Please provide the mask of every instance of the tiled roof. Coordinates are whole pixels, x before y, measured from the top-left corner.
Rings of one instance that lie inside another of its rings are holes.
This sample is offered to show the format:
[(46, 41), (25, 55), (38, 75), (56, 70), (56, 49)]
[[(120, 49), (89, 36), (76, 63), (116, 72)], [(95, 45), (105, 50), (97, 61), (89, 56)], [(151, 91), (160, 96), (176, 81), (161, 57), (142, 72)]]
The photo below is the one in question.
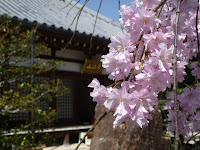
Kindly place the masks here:
[[(44, 23), (50, 26), (54, 25), (57, 29), (61, 27), (67, 30), (68, 29), (74, 31), (76, 21), (71, 27), (70, 25), (78, 12), (80, 10), (81, 6), (82, 5), (78, 4), (72, 9), (68, 15), (67, 14), (69, 10), (76, 2), (73, 1), (68, 7), (66, 7), (69, 3), (72, 0), (65, 0), (65, 2), (60, 0), (1, 0), (0, 5), (0, 15), (5, 14), (9, 15), (10, 17), (14, 17), (15, 15), (18, 19), (22, 20), (26, 19), (29, 21), (33, 22), (35, 21), (40, 24), (44, 24)], [(100, 14), (99, 15), (94, 34), (94, 36), (104, 37), (107, 39), (111, 36), (115, 34), (117, 32), (121, 32), (121, 29), (119, 24), (108, 18)], [(85, 7), (83, 10), (79, 19), (77, 31), (80, 33), (92, 34), (95, 20), (96, 18), (96, 12)]]

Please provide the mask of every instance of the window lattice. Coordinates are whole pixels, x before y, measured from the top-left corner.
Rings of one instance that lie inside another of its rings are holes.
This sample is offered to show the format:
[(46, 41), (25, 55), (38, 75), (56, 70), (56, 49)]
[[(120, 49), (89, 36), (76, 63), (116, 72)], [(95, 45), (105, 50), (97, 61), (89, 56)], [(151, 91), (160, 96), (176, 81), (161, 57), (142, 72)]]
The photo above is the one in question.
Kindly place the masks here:
[(64, 93), (61, 95), (57, 97), (56, 105), (57, 109), (56, 108), (57, 112), (57, 118), (60, 119), (67, 119), (65, 118), (69, 119), (73, 117), (73, 81), (68, 79), (62, 79), (64, 86), (70, 89), (70, 92), (68, 93)]
[[(10, 89), (14, 90), (14, 91), (18, 92), (23, 95), (27, 95), (28, 93), (29, 92), (24, 89), (21, 89), (17, 88), (18, 84), (22, 83), (23, 82), (30, 82), (30, 80), (28, 80), (24, 78), (23, 80), (22, 78), (22, 81), (15, 80), (17, 81), (11, 83), (10, 85)], [(27, 112), (20, 112), (18, 113), (10, 114), (9, 116), (9, 120), (13, 121), (16, 120), (27, 120), (29, 116)], [(46, 98), (42, 98), (40, 103), (36, 105), (38, 106), (35, 107), (40, 107), (42, 110), (47, 111), (48, 111), (49, 107), (48, 99)], [(44, 82), (49, 81), (49, 78), (47, 77), (35, 77), (35, 81), (39, 83), (46, 83)]]
[[(14, 81), (16, 82), (11, 82), (9, 86), (10, 88), (11, 89), (15, 92), (19, 92), (20, 94), (25, 95), (29, 93), (27, 91), (23, 89), (19, 89), (18, 86), (18, 85), (24, 81), (25, 81), (25, 82), (29, 82), (28, 80), (24, 78), (25, 79), (21, 79), (24, 80), (22, 81), (18, 80)], [(17, 112), (19, 113), (10, 114), (9, 116), (9, 120), (13, 121), (15, 120), (19, 120), (17, 121), (22, 120), (27, 120), (28, 118), (29, 117), (27, 112)]]
[[(37, 104), (37, 108), (38, 107), (44, 111), (48, 112), (49, 108), (49, 101), (47, 97), (43, 97), (41, 100), (41, 102)], [(36, 77), (36, 81), (40, 83), (44, 83), (49, 81), (50, 79), (47, 77)]]

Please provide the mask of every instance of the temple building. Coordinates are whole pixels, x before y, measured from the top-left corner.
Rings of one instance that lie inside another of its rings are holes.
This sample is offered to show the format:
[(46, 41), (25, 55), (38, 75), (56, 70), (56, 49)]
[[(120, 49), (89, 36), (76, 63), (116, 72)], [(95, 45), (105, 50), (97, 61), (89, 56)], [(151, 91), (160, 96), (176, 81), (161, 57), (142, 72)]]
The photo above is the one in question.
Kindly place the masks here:
[[(32, 29), (37, 23), (39, 26), (37, 30), (40, 34), (42, 39), (48, 46), (51, 50), (51, 53), (44, 55), (40, 55), (39, 58), (35, 58), (35, 61), (42, 62), (49, 59), (60, 60), (64, 62), (55, 74), (46, 74), (36, 78), (39, 80), (48, 80), (52, 78), (57, 78), (62, 80), (65, 86), (70, 89), (70, 93), (65, 93), (53, 100), (52, 104), (43, 104), (43, 109), (48, 109), (49, 105), (56, 110), (56, 126), (63, 127), (78, 125), (90, 125), (94, 118), (94, 110), (95, 104), (89, 94), (91, 90), (87, 87), (94, 77), (99, 79), (104, 85), (108, 82), (106, 70), (102, 69), (100, 60), (102, 55), (108, 53), (108, 45), (110, 41), (109, 37), (122, 30), (121, 29), (120, 25), (112, 20), (100, 14), (98, 14), (97, 22), (93, 33), (97, 12), (96, 12), (85, 7), (80, 13), (82, 5), (78, 4), (74, 1), (68, 0), (63, 1), (59, 0), (3, 0), (0, 4), (0, 15), (6, 14), (15, 22), (22, 22), (22, 26), (28, 29)], [(10, 121), (18, 121), (27, 119), (27, 113), (18, 113), (10, 116)], [(9, 86), (16, 86), (16, 82)], [(25, 61), (22, 65), (28, 66)], [(72, 37), (74, 38), (69, 42)], [(92, 42), (90, 41), (92, 36)]]

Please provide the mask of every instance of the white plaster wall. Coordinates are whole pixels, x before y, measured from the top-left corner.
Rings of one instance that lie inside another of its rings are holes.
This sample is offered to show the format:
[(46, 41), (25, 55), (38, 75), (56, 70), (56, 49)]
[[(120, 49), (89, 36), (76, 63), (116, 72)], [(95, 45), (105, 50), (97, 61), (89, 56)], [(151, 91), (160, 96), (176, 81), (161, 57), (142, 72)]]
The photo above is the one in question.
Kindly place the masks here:
[(65, 49), (67, 50), (62, 50), (56, 51), (56, 55), (57, 57), (68, 58), (80, 60), (84, 60), (89, 57), (83, 53), (85, 52), (83, 52), (69, 49)]
[[(68, 58), (73, 59), (80, 60), (84, 60), (88, 58), (89, 58), (89, 56), (85, 54), (83, 53), (85, 52), (69, 49), (65, 49), (67, 50), (60, 50), (56, 51), (56, 57)], [(92, 59), (100, 60), (101, 59), (101, 55), (100, 54), (96, 54), (98, 55), (92, 56)]]
[[(83, 64), (72, 62), (63, 62), (63, 64), (57, 69), (61, 71), (77, 72), (81, 72), (83, 65)], [(28, 59), (25, 60), (22, 62), (17, 63), (16, 66), (19, 66), (30, 67), (30, 59), (26, 60)], [(41, 64), (48, 61), (49, 60), (45, 59), (35, 58), (34, 61), (40, 64)], [(108, 74), (105, 69), (103, 69), (102, 74), (106, 75)]]

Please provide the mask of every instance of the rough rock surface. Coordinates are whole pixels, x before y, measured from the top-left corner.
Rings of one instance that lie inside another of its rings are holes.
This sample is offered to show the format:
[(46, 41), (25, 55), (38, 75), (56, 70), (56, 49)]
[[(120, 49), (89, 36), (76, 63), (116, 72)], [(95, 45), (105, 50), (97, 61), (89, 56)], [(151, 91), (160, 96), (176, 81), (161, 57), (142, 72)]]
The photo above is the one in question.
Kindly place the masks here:
[[(170, 148), (170, 140), (163, 137), (162, 136), (162, 117), (160, 112), (156, 111), (153, 115), (153, 119), (150, 123), (148, 127), (140, 128), (133, 128), (130, 124), (132, 123), (130, 122), (125, 123), (127, 124), (122, 124), (119, 128), (115, 129), (113, 129), (113, 123), (114, 119), (112, 115), (108, 114), (105, 118), (103, 118), (93, 131), (94, 135), (93, 134), (92, 142), (90, 148), (92, 150), (169, 150)], [(105, 111), (106, 110), (102, 107), (97, 105), (95, 112), (95, 118), (100, 118), (98, 117), (102, 116)]]

